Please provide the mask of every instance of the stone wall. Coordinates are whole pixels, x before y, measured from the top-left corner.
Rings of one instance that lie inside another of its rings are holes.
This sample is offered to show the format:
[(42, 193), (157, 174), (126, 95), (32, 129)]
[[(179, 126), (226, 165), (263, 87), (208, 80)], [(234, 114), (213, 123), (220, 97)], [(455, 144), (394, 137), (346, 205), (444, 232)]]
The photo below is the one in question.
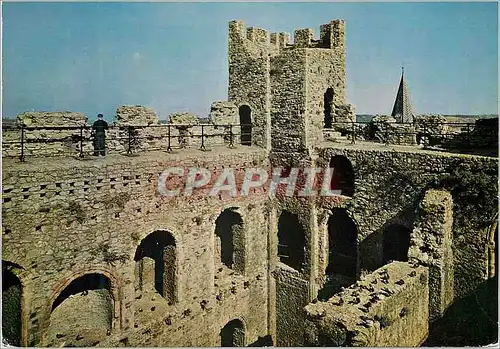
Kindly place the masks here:
[[(441, 270), (455, 274), (444, 277), (444, 290), (450, 290), (448, 282), (454, 278), (454, 297), (466, 295), (489, 275), (489, 237), (484, 226), (489, 227), (496, 211), (495, 200), (497, 189), (496, 159), (425, 151), (406, 152), (387, 149), (328, 148), (318, 152), (317, 166), (326, 166), (333, 155), (344, 155), (353, 165), (355, 186), (353, 197), (311, 198), (305, 200), (280, 196), (271, 201), (265, 192), (257, 192), (248, 197), (231, 198), (223, 195), (219, 198), (208, 198), (203, 195), (163, 199), (156, 193), (157, 177), (165, 168), (178, 165), (206, 167), (214, 173), (220, 173), (223, 166), (237, 168), (239, 184), (245, 168), (275, 166), (294, 160), (299, 167), (312, 161), (278, 157), (263, 150), (246, 147), (239, 150), (208, 153), (203, 155), (152, 153), (132, 158), (113, 157), (88, 162), (71, 159), (56, 159), (42, 166), (36, 162), (4, 164), (3, 179), (3, 258), (24, 268), (20, 275), (25, 293), (23, 319), (28, 336), (26, 344), (47, 343), (51, 304), (72, 280), (87, 273), (99, 273), (109, 277), (114, 304), (112, 332), (99, 345), (110, 346), (125, 342), (131, 345), (215, 345), (220, 339), (217, 334), (225, 324), (236, 318), (244, 321), (247, 345), (268, 334), (284, 345), (300, 345), (301, 327), (295, 323), (305, 315), (300, 308), (313, 299), (325, 281), (325, 269), (328, 262), (328, 236), (326, 223), (334, 208), (344, 207), (357, 226), (359, 250), (357, 268), (358, 278), (383, 265), (383, 231), (386, 226), (396, 223), (416, 231), (427, 220), (432, 227), (419, 233), (425, 240), (435, 235), (440, 223), (446, 234), (453, 233), (451, 250), (454, 256), (454, 265), (445, 264)], [(166, 230), (174, 236), (177, 256), (176, 283), (177, 301), (172, 304), (155, 292), (136, 293), (134, 253), (145, 236), (157, 230)], [(246, 258), (243, 275), (215, 262), (215, 221), (223, 209), (237, 207), (245, 228), (244, 250)], [(277, 255), (278, 220), (284, 209), (298, 216), (305, 233), (305, 264), (303, 270), (291, 271), (278, 262)], [(451, 230), (451, 201), (445, 201), (445, 216), (434, 218), (418, 211), (425, 193), (430, 186), (449, 190), (454, 201), (453, 226)], [(449, 303), (448, 291), (439, 305)]]
[[(212, 116), (208, 123), (202, 123), (192, 114), (176, 114), (168, 125), (160, 125), (155, 112), (150, 108), (139, 106), (124, 106), (117, 108), (117, 119), (115, 123), (108, 122), (110, 128), (106, 132), (106, 147), (107, 153), (134, 154), (148, 151), (159, 150), (167, 151), (169, 147), (173, 150), (186, 148), (205, 149), (211, 149), (221, 146), (228, 146), (232, 143), (237, 146), (241, 142), (239, 122), (236, 115), (236, 108), (232, 103), (216, 102)], [(93, 155), (93, 146), (91, 126), (83, 115), (79, 113), (45, 112), (33, 113), (19, 115), (20, 120), (29, 120), (29, 126), (24, 131), (24, 138), (23, 153), (26, 159), (36, 157), (57, 156), (76, 157)], [(21, 153), (21, 128), (2, 129), (3, 143), (2, 157), (19, 157)], [(55, 123), (61, 127), (71, 127), (69, 130), (55, 128)], [(44, 127), (44, 129), (36, 130), (29, 127)], [(222, 124), (226, 125), (231, 124), (235, 126), (217, 126)], [(58, 124), (58, 120), (63, 120), (62, 125)], [(187, 119), (181, 115), (191, 115)]]
[[(3, 260), (15, 263), (24, 268), (20, 278), (24, 288), (24, 319), (28, 333), (27, 344), (31, 346), (36, 344), (47, 345), (50, 337), (48, 333), (52, 303), (73, 279), (89, 273), (99, 273), (109, 278), (114, 301), (113, 326), (110, 335), (100, 339), (100, 345), (109, 347), (125, 343), (135, 346), (216, 346), (220, 329), (233, 318), (241, 318), (246, 327), (246, 342), (250, 343), (268, 334), (267, 309), (267, 221), (265, 206), (266, 197), (258, 192), (247, 197), (231, 198), (225, 195), (220, 197), (175, 198), (166, 201), (156, 193), (158, 175), (168, 167), (179, 165), (185, 167), (197, 166), (209, 168), (217, 174), (225, 167), (242, 168), (267, 166), (267, 153), (260, 151), (224, 154), (208, 153), (203, 159), (196, 156), (152, 153), (149, 157), (124, 158), (98, 163), (66, 159), (56, 160), (41, 167), (33, 162), (3, 167)], [(171, 305), (157, 293), (137, 299), (134, 289), (135, 263), (133, 259), (137, 246), (149, 234), (157, 230), (166, 230), (175, 236), (177, 252), (177, 282), (178, 301)], [(231, 270), (215, 268), (213, 256), (215, 219), (227, 207), (238, 207), (245, 226), (245, 258), (251, 261), (243, 275), (236, 274)], [(71, 308), (77, 313), (80, 308)]]
[(272, 134), (271, 145), (273, 152), (293, 152), (295, 153), (304, 152), (308, 145), (306, 139), (306, 119), (305, 115), (306, 91), (306, 49), (295, 49), (293, 50), (286, 50), (281, 54), (273, 58), (271, 64), (271, 75), (272, 107), (271, 112)]
[(152, 125), (159, 124), (159, 119), (154, 109), (142, 106), (119, 106), (116, 111), (116, 124), (121, 126), (148, 125)]
[(453, 201), (450, 193), (446, 191), (434, 190), (428, 190), (419, 206), (418, 214), (415, 220), (412, 235), (411, 247), (408, 253), (410, 258), (414, 258), (423, 265), (429, 268), (429, 290), (430, 294), (429, 307), (430, 305), (429, 316), (431, 321), (438, 319), (443, 315), (448, 306), (452, 303), (454, 296), (454, 288), (453, 252), (452, 248), (453, 238), (452, 232), (453, 222)]
[[(21, 125), (25, 125), (24, 136), (24, 152), (27, 157), (36, 154), (40, 156), (44, 156), (77, 154), (79, 149), (80, 127), (88, 128), (90, 125), (86, 116), (80, 113), (74, 112), (25, 112), (17, 116), (17, 128), (2, 129), (2, 156), (20, 157), (21, 153), (21, 140), (22, 136)], [(30, 128), (44, 127), (47, 129), (41, 130), (35, 130)], [(90, 135), (89, 131), (83, 129), (83, 135)]]
[(306, 307), (307, 316), (305, 337), (308, 345), (313, 346), (353, 346), (368, 347), (389, 346), (412, 347), (421, 345), (428, 335), (428, 299), (427, 268), (402, 262), (394, 262), (366, 276), (352, 286), (331, 298), (326, 302), (317, 302)]
[[(372, 149), (338, 146), (334, 148), (323, 149), (320, 153), (318, 161), (319, 166), (325, 166), (335, 154), (344, 156), (353, 164), (355, 185), (353, 198), (345, 201), (343, 205), (356, 223), (358, 229), (359, 253), (359, 272), (372, 271), (383, 265), (383, 230), (391, 224), (398, 224), (412, 231), (416, 220), (418, 207), (427, 190), (432, 188), (450, 191), (453, 201), (452, 249), (454, 258), (454, 289), (455, 297), (464, 297), (487, 277), (487, 235), (485, 228), (491, 226), (497, 212), (496, 195), (498, 188), (497, 159), (486, 157), (424, 151), (396, 151), (386, 148)], [(328, 215), (330, 208), (326, 206), (318, 211), (319, 216)], [(326, 224), (323, 228), (326, 235)]]
[(234, 125), (239, 124), (238, 109), (234, 103), (225, 101), (217, 101), (212, 103), (210, 111), (210, 118), (211, 122), (217, 125), (227, 125), (232, 124)]
[(228, 100), (237, 106), (248, 105), (251, 110), (252, 132), (252, 143), (268, 149), (270, 142), (270, 84), (270, 55), (278, 53), (278, 45), (270, 43), (270, 36), (268, 32), (262, 29), (250, 27), (246, 29), (243, 21), (232, 21), (229, 25), (229, 46), (228, 50), (229, 64)]

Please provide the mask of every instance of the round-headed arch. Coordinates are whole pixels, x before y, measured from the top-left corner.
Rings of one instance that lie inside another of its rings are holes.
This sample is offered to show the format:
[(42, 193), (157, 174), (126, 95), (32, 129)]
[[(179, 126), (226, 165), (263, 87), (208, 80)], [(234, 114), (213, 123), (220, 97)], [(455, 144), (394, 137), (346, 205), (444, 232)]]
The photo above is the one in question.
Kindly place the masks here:
[(330, 190), (336, 190), (340, 191), (341, 195), (352, 197), (354, 194), (354, 183), (355, 185), (354, 176), (354, 172), (353, 167), (349, 159), (342, 155), (334, 155), (330, 160), (329, 166), (332, 172), (332, 178), (330, 184)]
[(283, 210), (278, 219), (278, 257), (279, 261), (300, 272), (305, 267), (306, 261), (306, 232), (302, 223), (299, 219), (298, 215), (285, 210)]
[(90, 267), (70, 274), (57, 284), (49, 299), (46, 312), (42, 321), (43, 345), (50, 346), (59, 346), (65, 343), (69, 346), (87, 346), (96, 341), (104, 339), (107, 333), (117, 327), (116, 321), (120, 321), (121, 316), (120, 309), (119, 284), (114, 272), (106, 268), (94, 268)]
[(230, 207), (225, 209), (220, 213), (215, 222), (215, 236), (217, 237), (215, 241), (216, 259), (224, 265), (240, 273), (244, 273), (245, 261), (245, 229), (242, 215), (238, 211), (238, 207)]
[(10, 345), (15, 346), (21, 346), (26, 345), (26, 325), (24, 322), (23, 291), (23, 286), (19, 273), (23, 268), (14, 263), (6, 261), (2, 261), (2, 331), (4, 340)]
[(250, 106), (246, 104), (239, 105), (239, 119), (241, 130), (240, 136), (240, 140), (242, 145), (252, 145), (252, 111)]
[(134, 257), (136, 264), (136, 273), (135, 273), (137, 289), (142, 292), (157, 292), (171, 304), (175, 303), (178, 299), (177, 283), (178, 251), (177, 243), (173, 234), (167, 230), (156, 230), (151, 233), (142, 239), (136, 250)]
[(220, 333), (221, 345), (223, 347), (241, 347), (245, 346), (245, 334), (246, 330), (245, 326), (245, 322), (239, 318), (235, 318), (230, 321), (222, 328)]

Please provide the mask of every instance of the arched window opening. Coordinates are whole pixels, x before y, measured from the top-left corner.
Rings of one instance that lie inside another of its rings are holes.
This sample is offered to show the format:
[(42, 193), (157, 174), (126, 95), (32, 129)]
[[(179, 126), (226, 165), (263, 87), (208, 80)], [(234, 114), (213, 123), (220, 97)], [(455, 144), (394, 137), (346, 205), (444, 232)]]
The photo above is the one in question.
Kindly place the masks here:
[(344, 156), (336, 155), (331, 160), (329, 166), (332, 171), (332, 179), (330, 185), (330, 190), (340, 190), (341, 195), (352, 197), (354, 193), (354, 173), (353, 168), (350, 161)]
[(408, 228), (397, 224), (392, 225), (384, 229), (383, 242), (383, 258), (385, 264), (391, 261), (408, 261), (408, 252), (410, 244), (410, 240), (411, 230)]
[(252, 141), (252, 127), (251, 112), (251, 108), (247, 105), (241, 105), (239, 108), (239, 118), (241, 130), (241, 135), (240, 137), (242, 145), (251, 145)]
[(324, 94), (324, 127), (327, 128), (332, 128), (333, 119), (332, 114), (334, 92), (333, 88), (329, 87)]
[(22, 288), (21, 283), (17, 276), (6, 266), (5, 260), (2, 264), (2, 330), (3, 338), (6, 342), (8, 344), (12, 346), (21, 346), (21, 328), (22, 324), (21, 317), (21, 304)]
[(243, 221), (241, 215), (232, 208), (230, 208), (223, 211), (219, 216), (216, 221), (215, 233), (216, 237), (216, 244), (215, 248), (216, 252), (216, 259), (229, 268), (231, 268), (239, 272), (243, 272), (244, 268), (244, 263), (245, 249)]
[(49, 346), (75, 346), (82, 347), (95, 345), (105, 338), (112, 327), (114, 302), (111, 290), (110, 280), (106, 276), (96, 273), (84, 275), (72, 281), (59, 295), (52, 305), (48, 334)]
[(227, 323), (222, 329), (220, 333), (221, 339), (221, 347), (241, 347), (245, 346), (245, 334), (244, 325), (242, 321), (238, 319), (234, 319)]
[(136, 284), (140, 290), (144, 292), (155, 291), (165, 298), (168, 302), (173, 304), (176, 300), (176, 247), (175, 240), (169, 232), (165, 231), (155, 231), (142, 240), (136, 251), (134, 260), (136, 261), (136, 277), (138, 282)]
[(353, 220), (350, 218), (345, 209), (334, 209), (333, 213), (328, 220), (328, 240), (329, 252), (328, 265), (326, 269), (326, 275), (333, 275), (337, 274), (352, 277), (356, 277), (357, 267), (357, 227)]
[(287, 211), (283, 211), (279, 218), (278, 225), (278, 255), (280, 262), (281, 262), (296, 270), (300, 271), (303, 267), (305, 263), (306, 246), (305, 233), (303, 227), (298, 218), (298, 216)]

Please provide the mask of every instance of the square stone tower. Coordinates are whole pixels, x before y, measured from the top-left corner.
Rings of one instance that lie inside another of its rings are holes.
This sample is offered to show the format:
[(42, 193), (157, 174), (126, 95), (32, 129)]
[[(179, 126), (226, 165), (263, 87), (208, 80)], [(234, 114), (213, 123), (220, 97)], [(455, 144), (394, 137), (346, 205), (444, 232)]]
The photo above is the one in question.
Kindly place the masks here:
[(345, 31), (345, 22), (341, 20), (335, 20), (320, 26), (320, 39), (315, 41), (313, 29), (299, 29), (295, 31), (293, 44), (290, 43), (290, 33), (269, 33), (263, 29), (245, 28), (242, 21), (231, 22), (229, 26), (229, 100), (240, 106), (246, 104), (250, 107), (253, 126), (252, 135), (252, 143), (266, 147), (273, 152), (286, 153), (308, 153), (315, 148), (320, 146), (323, 140), (323, 129), (330, 126), (335, 122), (354, 121), (354, 107), (346, 104)]

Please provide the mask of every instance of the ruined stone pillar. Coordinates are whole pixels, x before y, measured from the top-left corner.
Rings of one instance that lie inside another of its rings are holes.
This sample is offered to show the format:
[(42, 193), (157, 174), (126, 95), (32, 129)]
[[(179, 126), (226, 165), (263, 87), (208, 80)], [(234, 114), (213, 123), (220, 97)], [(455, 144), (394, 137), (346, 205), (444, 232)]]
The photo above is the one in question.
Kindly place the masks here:
[(169, 245), (164, 248), (163, 253), (164, 272), (163, 275), (163, 295), (166, 300), (170, 303), (174, 303), (176, 299), (176, 277), (175, 273), (176, 269), (176, 259), (175, 246)]
[(429, 319), (431, 322), (440, 318), (453, 300), (454, 296), (454, 274), (452, 244), (453, 210), (453, 203), (451, 194), (447, 191), (431, 189), (427, 191), (422, 201), (419, 206), (419, 212), (415, 222), (408, 254), (409, 258), (418, 260), (420, 264), (429, 267)]
[(155, 289), (155, 262), (153, 258), (147, 257), (143, 257), (140, 262), (140, 291), (150, 291)]

